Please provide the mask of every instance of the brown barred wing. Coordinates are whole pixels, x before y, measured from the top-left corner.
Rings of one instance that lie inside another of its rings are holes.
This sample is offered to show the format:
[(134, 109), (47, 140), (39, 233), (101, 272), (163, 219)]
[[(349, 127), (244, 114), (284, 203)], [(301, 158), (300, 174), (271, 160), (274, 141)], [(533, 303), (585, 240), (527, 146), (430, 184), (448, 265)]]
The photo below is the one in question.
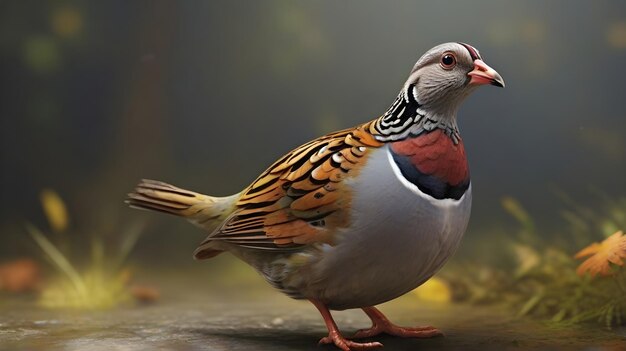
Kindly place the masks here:
[(359, 127), (330, 134), (303, 145), (288, 154), (275, 163), (252, 183), (243, 193), (237, 203), (237, 208), (218, 230), (211, 234), (197, 249), (195, 255), (201, 259), (204, 250), (210, 250), (215, 241), (221, 241), (249, 248), (271, 250), (293, 250), (314, 242), (333, 243), (332, 229), (345, 226), (351, 196), (342, 181), (348, 176), (354, 176), (366, 158), (368, 148), (382, 146), (369, 132), (371, 128), (369, 123)]

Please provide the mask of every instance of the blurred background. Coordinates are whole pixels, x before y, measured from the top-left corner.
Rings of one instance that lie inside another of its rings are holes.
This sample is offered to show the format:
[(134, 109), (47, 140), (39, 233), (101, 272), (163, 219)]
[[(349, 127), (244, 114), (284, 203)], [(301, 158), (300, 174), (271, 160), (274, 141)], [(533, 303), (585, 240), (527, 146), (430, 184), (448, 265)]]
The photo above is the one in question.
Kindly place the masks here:
[[(400, 324), (434, 324), (451, 337), (428, 340), (383, 340), (391, 349), (440, 348), (458, 350), (481, 344), (496, 349), (561, 349), (564, 343), (602, 350), (623, 350), (626, 318), (626, 268), (616, 269), (626, 250), (626, 170), (626, 108), (624, 103), (626, 72), (626, 1), (572, 0), (505, 2), (498, 0), (465, 1), (281, 0), (147, 1), (19, 0), (0, 2), (0, 328), (0, 349), (46, 350), (53, 344), (64, 350), (127, 350), (160, 349), (273, 350), (312, 349), (325, 329), (314, 307), (276, 293), (249, 267), (226, 254), (204, 263), (192, 260), (192, 252), (207, 234), (176, 218), (128, 209), (123, 200), (141, 178), (162, 180), (190, 190), (217, 196), (238, 193), (280, 156), (315, 137), (377, 118), (392, 103), (416, 60), (427, 50), (441, 42), (460, 41), (472, 44), (505, 79), (507, 89), (481, 88), (465, 102), (458, 117), (471, 168), (474, 198), (472, 218), (461, 249), (440, 274), (415, 291), (382, 307)], [(334, 314), (343, 330), (362, 328), (369, 322), (359, 310)], [(519, 318), (528, 315), (566, 327), (558, 330)], [(570, 329), (581, 322), (595, 323), (596, 328)]]
[[(197, 264), (190, 255), (206, 234), (177, 219), (127, 209), (122, 200), (140, 178), (158, 179), (213, 196), (237, 193), (283, 153), (321, 134), (355, 125), (379, 116), (391, 104), (415, 61), (428, 49), (444, 41), (462, 41), (474, 45), (507, 82), (506, 90), (483, 88), (469, 98), (460, 111), (459, 122), (470, 161), (474, 191), (473, 216), (459, 257), (477, 255), (485, 242), (509, 236), (513, 221), (501, 208), (502, 197), (516, 198), (545, 232), (560, 231), (564, 199), (593, 208), (609, 197), (623, 197), (626, 191), (626, 117), (624, 98), (626, 50), (626, 2), (609, 1), (532, 1), (524, 2), (480, 1), (239, 1), (1, 1), (0, 7), (0, 261), (43, 254), (23, 228), (28, 221), (47, 231), (48, 225), (40, 204), (41, 190), (52, 189), (64, 199), (70, 219), (62, 239), (50, 233), (50, 239), (70, 242), (75, 254), (96, 235), (114, 243), (137, 219), (147, 224), (129, 259), (137, 266), (152, 269), (187, 267), (208, 271), (211, 263)], [(228, 265), (230, 257), (218, 259)]]

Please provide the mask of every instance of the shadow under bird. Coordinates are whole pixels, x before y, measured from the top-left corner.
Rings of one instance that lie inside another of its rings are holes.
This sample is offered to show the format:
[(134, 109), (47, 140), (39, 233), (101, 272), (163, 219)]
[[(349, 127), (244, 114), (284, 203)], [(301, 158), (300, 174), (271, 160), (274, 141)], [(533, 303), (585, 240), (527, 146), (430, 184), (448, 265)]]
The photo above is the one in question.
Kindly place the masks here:
[(471, 204), (471, 185), (465, 150), (457, 125), (457, 112), (463, 100), (481, 85), (505, 86), (502, 77), (484, 62), (477, 49), (465, 43), (445, 43), (431, 49), (418, 60), (394, 102), (382, 116), (370, 122), (320, 137), (293, 150), (273, 164), (242, 192), (228, 197), (213, 197), (178, 188), (159, 181), (143, 180), (128, 197), (127, 202), (131, 207), (159, 211), (183, 217), (210, 234), (195, 251), (195, 259), (207, 259), (228, 251), (253, 267), (273, 286), (293, 298), (310, 300), (320, 311), (330, 334), (320, 340), (321, 345), (333, 343), (342, 350), (362, 350), (383, 346), (377, 342), (359, 343), (343, 337), (329, 311), (360, 308), (372, 319), (372, 328), (358, 331), (352, 339), (374, 336), (381, 333), (405, 337), (425, 338), (442, 334), (434, 327), (401, 327), (393, 324), (374, 306), (398, 297), (421, 285), (437, 272), (458, 247), (469, 220)]

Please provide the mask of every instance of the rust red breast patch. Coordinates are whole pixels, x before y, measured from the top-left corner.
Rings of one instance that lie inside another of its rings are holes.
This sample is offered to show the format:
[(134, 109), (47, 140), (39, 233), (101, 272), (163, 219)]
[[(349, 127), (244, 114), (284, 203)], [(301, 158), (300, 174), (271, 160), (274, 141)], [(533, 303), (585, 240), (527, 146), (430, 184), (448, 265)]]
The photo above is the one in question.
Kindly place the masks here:
[[(461, 139), (457, 145), (443, 130), (435, 130), (416, 137), (392, 143), (390, 146), (397, 164), (401, 169), (403, 175), (420, 187), (437, 192), (444, 198), (449, 191), (465, 191), (469, 185), (469, 170), (464, 147)], [(451, 189), (456, 187), (461, 187), (461, 189)]]

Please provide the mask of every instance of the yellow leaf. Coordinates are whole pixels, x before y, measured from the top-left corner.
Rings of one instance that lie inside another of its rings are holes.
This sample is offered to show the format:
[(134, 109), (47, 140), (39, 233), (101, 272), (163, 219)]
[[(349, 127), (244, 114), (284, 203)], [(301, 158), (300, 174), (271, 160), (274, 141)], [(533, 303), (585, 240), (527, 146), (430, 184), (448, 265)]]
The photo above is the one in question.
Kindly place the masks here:
[(69, 222), (68, 216), (65, 204), (59, 195), (55, 191), (48, 189), (44, 189), (40, 195), (40, 199), (44, 212), (52, 230), (56, 232), (62, 232), (66, 230)]
[(526, 211), (519, 201), (512, 197), (506, 196), (501, 199), (501, 204), (504, 210), (507, 212), (522, 224), (526, 226), (532, 226), (533, 222), (530, 216)]
[(517, 259), (518, 265), (516, 272), (516, 276), (518, 277), (522, 276), (538, 265), (540, 263), (540, 259), (539, 255), (536, 250), (531, 247), (527, 245), (517, 244), (513, 244), (513, 248), (515, 255)]
[(444, 280), (437, 278), (431, 278), (422, 285), (414, 290), (413, 289), (413, 293), (418, 299), (426, 301), (435, 302), (446, 303), (450, 302), (452, 297), (452, 293), (450, 288), (448, 284)]
[(601, 276), (608, 276), (613, 274), (610, 263), (620, 266), (624, 265), (623, 259), (626, 259), (626, 237), (621, 230), (606, 238), (602, 243), (594, 243), (578, 252), (574, 257), (580, 259), (589, 256), (577, 269), (577, 274), (582, 276), (588, 273), (592, 276), (600, 275)]

